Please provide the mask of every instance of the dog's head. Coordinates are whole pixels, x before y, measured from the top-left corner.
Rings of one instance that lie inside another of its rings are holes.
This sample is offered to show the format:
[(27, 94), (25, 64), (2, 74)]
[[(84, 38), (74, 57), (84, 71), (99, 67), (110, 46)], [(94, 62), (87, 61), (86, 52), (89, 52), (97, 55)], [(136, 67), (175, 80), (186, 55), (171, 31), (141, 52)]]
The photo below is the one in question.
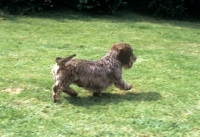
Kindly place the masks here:
[(133, 50), (129, 44), (121, 43), (117, 44), (114, 44), (111, 48), (112, 50), (116, 50), (117, 52), (117, 57), (122, 64), (123, 67), (126, 68), (131, 68), (133, 63), (136, 61), (136, 57), (133, 53)]

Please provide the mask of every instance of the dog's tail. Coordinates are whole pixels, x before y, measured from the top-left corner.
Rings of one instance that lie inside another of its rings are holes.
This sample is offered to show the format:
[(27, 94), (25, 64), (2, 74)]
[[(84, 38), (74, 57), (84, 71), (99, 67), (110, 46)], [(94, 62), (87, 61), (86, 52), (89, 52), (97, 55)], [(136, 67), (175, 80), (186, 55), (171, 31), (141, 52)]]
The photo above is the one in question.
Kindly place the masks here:
[(72, 55), (65, 58), (57, 57), (55, 60), (55, 62), (58, 63), (56, 64), (60, 66), (64, 65), (64, 63), (68, 62), (70, 60), (75, 56), (77, 55), (75, 54)]

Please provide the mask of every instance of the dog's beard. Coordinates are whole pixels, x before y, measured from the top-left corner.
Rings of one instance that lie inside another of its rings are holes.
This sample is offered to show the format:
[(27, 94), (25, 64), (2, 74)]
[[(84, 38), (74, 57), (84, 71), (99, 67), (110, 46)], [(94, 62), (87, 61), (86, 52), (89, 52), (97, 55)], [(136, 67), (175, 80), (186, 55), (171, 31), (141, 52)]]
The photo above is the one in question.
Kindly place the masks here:
[(136, 57), (133, 57), (129, 60), (131, 61), (127, 64), (124, 64), (123, 67), (125, 69), (130, 69), (135, 61), (136, 61)]
[(130, 69), (132, 67), (133, 63), (133, 61), (131, 61), (127, 64), (123, 65), (123, 68), (126, 69)]

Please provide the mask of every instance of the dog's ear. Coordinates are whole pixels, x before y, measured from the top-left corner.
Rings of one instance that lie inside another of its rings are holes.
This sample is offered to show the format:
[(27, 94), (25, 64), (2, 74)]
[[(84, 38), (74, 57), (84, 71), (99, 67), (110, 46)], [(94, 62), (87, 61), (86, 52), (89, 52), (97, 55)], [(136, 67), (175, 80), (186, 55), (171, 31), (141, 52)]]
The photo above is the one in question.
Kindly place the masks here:
[(121, 44), (116, 44), (111, 47), (111, 49), (117, 50), (118, 52), (118, 58), (121, 63), (125, 65), (129, 64), (130, 60), (130, 56), (132, 55), (132, 47), (131, 49), (130, 45), (123, 43), (119, 43)]
[(125, 64), (129, 64), (130, 60), (130, 50), (126, 48), (122, 49), (119, 51), (119, 53), (118, 58), (122, 64), (127, 65)]

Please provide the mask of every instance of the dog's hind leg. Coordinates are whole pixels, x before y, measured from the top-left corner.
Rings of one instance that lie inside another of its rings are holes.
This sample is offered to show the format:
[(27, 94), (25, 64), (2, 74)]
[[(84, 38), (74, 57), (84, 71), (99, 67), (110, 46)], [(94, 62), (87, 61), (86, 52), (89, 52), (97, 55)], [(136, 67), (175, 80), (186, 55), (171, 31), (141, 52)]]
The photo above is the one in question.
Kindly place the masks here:
[(73, 97), (76, 97), (78, 95), (76, 91), (69, 87), (65, 87), (63, 90), (63, 92), (64, 92)]
[(100, 97), (101, 95), (101, 90), (93, 90), (93, 96)]
[(52, 95), (54, 102), (58, 102), (60, 99), (60, 95), (61, 89), (59, 85), (58, 84), (54, 84), (52, 88), (53, 92)]

